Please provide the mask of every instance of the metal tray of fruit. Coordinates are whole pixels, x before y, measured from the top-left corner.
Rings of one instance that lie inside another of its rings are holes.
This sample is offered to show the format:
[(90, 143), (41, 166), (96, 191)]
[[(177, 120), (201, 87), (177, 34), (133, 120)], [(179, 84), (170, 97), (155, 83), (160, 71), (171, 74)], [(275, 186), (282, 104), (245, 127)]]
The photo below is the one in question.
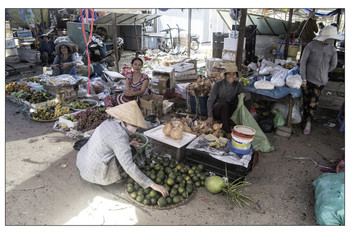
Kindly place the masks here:
[[(93, 108), (97, 106), (98, 104), (99, 103), (95, 100), (91, 99), (79, 99), (70, 103), (69, 104), (70, 108), (75, 111), (79, 111), (84, 110), (88, 108)], [(72, 105), (74, 104), (71, 103), (77, 103), (75, 102), (80, 102), (88, 105), (82, 107), (85, 107), (83, 108), (78, 108)]]
[(47, 120), (34, 119), (33, 116), (32, 118), (30, 114), (29, 117), (29, 118), (34, 121), (41, 122), (53, 122), (58, 120), (60, 118), (56, 118)]

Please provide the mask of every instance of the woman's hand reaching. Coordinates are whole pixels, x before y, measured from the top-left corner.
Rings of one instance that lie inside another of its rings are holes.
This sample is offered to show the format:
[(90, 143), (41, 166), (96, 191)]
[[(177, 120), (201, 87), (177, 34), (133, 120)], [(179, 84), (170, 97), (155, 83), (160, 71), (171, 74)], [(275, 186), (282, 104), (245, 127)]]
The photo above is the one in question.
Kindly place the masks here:
[(153, 182), (151, 186), (150, 186), (152, 189), (161, 193), (163, 197), (165, 197), (169, 195), (168, 191), (162, 186), (157, 184)]

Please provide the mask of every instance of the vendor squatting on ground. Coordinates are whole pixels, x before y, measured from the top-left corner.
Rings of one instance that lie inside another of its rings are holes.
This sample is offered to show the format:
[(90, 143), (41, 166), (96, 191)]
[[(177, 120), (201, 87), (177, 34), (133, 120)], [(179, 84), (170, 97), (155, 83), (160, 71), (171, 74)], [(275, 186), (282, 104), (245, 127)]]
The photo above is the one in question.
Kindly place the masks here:
[(108, 185), (122, 180), (126, 176), (125, 173), (135, 180), (138, 184), (144, 188), (150, 187), (154, 190), (160, 192), (164, 197), (168, 195), (168, 191), (162, 186), (155, 183), (149, 178), (143, 174), (134, 162), (132, 152), (129, 143), (129, 134), (135, 132), (138, 127), (147, 128), (147, 125), (139, 108), (135, 100), (123, 104), (109, 109), (106, 112), (113, 117), (103, 122), (96, 129), (91, 137), (85, 145), (80, 150), (77, 155), (77, 159), (76, 163), (82, 178), (87, 181), (102, 185)]
[(230, 119), (236, 108), (238, 103), (238, 99), (237, 96), (241, 93), (245, 93), (245, 105), (249, 111), (251, 103), (250, 99), (251, 95), (243, 86), (239, 81), (241, 74), (237, 69), (236, 65), (232, 65), (227, 67), (225, 71), (222, 75), (224, 79), (221, 80), (215, 83), (210, 93), (207, 104), (208, 115), (207, 124), (211, 126), (213, 123), (214, 118), (221, 121), (223, 124), (223, 129), (227, 138), (231, 138), (231, 132)]

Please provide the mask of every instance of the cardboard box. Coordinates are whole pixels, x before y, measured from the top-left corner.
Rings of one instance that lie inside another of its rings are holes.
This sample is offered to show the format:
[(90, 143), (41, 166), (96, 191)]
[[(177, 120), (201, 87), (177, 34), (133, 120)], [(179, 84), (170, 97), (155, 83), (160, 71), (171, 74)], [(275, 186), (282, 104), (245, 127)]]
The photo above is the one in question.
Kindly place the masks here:
[(143, 115), (146, 116), (152, 113), (159, 117), (163, 115), (163, 97), (162, 95), (152, 94), (151, 95), (147, 95), (140, 98), (140, 108), (142, 112)]

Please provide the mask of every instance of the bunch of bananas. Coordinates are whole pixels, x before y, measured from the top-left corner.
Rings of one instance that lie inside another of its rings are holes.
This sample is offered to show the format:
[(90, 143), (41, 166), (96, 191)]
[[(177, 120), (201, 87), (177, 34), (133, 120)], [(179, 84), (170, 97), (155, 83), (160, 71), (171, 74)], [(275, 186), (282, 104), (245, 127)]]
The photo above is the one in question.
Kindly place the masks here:
[(31, 113), (31, 117), (34, 119), (39, 120), (51, 120), (56, 119), (61, 116), (66, 114), (70, 114), (70, 110), (68, 106), (64, 106), (59, 103), (55, 104), (51, 104), (51, 105), (40, 106), (38, 107), (35, 112)]
[(37, 77), (34, 76), (34, 77), (25, 78), (23, 81), (27, 82), (31, 82), (40, 83), (41, 79)]
[(51, 100), (55, 98), (51, 95), (45, 92), (37, 92), (27, 99), (30, 103), (35, 103), (33, 104), (49, 101), (47, 100)]
[(239, 79), (239, 82), (243, 84), (243, 86), (246, 86), (250, 85), (250, 80), (247, 78), (246, 78), (243, 77)]
[(5, 88), (6, 95), (9, 95), (14, 92), (19, 92), (17, 91), (23, 90), (28, 93), (32, 94), (33, 92), (27, 84), (17, 83), (18, 82), (13, 82), (11, 83), (6, 85)]
[(17, 92), (12, 92), (11, 95), (21, 99), (26, 99), (31, 97), (32, 95), (32, 94), (25, 92), (23, 89)]

